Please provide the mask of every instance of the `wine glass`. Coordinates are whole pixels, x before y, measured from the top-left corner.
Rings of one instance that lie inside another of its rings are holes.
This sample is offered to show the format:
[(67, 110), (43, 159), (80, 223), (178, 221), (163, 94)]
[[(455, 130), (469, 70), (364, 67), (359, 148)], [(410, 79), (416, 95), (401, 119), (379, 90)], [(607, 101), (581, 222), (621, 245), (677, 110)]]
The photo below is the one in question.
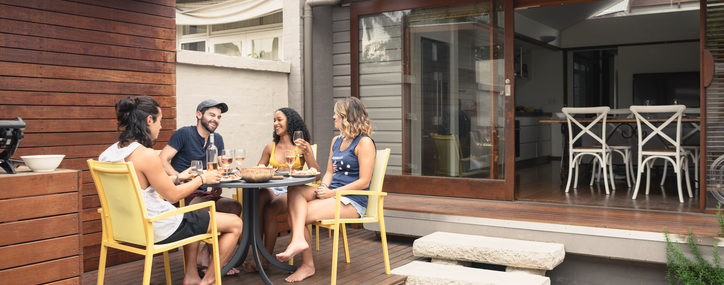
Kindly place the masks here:
[(234, 157), (237, 163), (237, 167), (240, 167), (242, 163), (245, 159), (246, 155), (246, 150), (242, 148), (238, 148), (235, 150), (235, 154)]
[[(293, 143), (296, 145), (298, 145), (297, 141), (300, 140), (304, 140), (304, 136), (303, 131), (294, 131), (293, 134)], [(299, 156), (301, 157), (302, 155), (300, 154)]]
[(225, 173), (229, 172), (232, 162), (233, 164), (234, 158), (234, 154), (233, 150), (229, 149), (225, 149), (221, 151), (221, 153), (220, 160)]
[(194, 178), (196, 176), (203, 172), (203, 165), (201, 160), (192, 160), (190, 165), (191, 167), (191, 173)]
[(289, 173), (291, 176), (292, 171), (292, 167), (295, 161), (296, 157), (296, 151), (294, 150), (288, 150), (286, 151), (285, 152), (285, 156), (286, 162), (289, 168)]

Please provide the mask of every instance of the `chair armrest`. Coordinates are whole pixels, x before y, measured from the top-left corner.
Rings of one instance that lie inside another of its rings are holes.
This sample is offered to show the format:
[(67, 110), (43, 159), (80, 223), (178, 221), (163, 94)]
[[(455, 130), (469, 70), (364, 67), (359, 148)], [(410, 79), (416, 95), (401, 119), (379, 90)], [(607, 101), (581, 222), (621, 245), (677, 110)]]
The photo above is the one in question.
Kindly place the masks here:
[(336, 196), (347, 195), (358, 195), (377, 196), (385, 196), (388, 194), (385, 192), (371, 192), (367, 190), (340, 190), (336, 191)]
[(209, 201), (182, 207), (175, 210), (158, 215), (154, 217), (150, 217), (148, 221), (152, 222), (156, 221), (173, 216), (184, 213), (205, 208), (210, 208), (210, 212), (215, 211), (215, 205), (213, 201)]

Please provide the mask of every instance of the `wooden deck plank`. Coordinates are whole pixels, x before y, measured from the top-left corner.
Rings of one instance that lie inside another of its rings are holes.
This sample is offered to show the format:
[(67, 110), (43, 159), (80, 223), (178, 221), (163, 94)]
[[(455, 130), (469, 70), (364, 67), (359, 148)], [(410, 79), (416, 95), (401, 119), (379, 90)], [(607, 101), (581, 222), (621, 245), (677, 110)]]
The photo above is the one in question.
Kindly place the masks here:
[[(347, 265), (344, 260), (344, 251), (340, 243), (338, 270), (338, 284), (403, 284), (406, 277), (395, 275), (385, 275), (381, 252), (381, 242), (374, 232), (361, 229), (355, 229), (347, 228), (352, 262)], [(316, 274), (299, 284), (330, 284), (331, 265), (332, 239), (327, 238), (327, 232), (321, 229), (320, 251), (314, 250), (316, 270)], [(142, 276), (143, 261), (135, 261), (124, 264), (113, 266), (106, 269), (105, 284), (111, 284), (127, 285), (139, 284)], [(388, 246), (392, 268), (403, 265), (416, 258), (412, 257), (411, 240), (388, 237)], [(238, 284), (251, 285), (263, 283), (256, 273), (242, 273), (237, 277), (223, 277), (223, 284)], [(181, 283), (183, 275), (181, 251), (170, 253), (172, 279), (174, 284)], [(151, 284), (164, 284), (163, 263), (161, 256), (156, 256), (154, 260), (151, 280)], [(276, 269), (272, 269), (267, 272), (272, 282), (278, 284), (285, 284), (284, 279), (291, 273)], [(289, 235), (279, 237), (276, 245), (275, 252), (282, 252), (289, 241)], [(97, 271), (90, 271), (83, 275), (83, 284), (92, 284), (96, 282)], [(294, 260), (297, 265), (301, 262), (298, 257)], [(251, 261), (251, 255), (246, 260)]]
[(708, 214), (649, 211), (615, 208), (591, 207), (560, 204), (519, 201), (501, 201), (421, 196), (401, 194), (390, 194), (385, 200), (385, 209), (449, 215), (547, 223), (645, 231), (663, 233), (665, 226), (670, 233), (681, 234), (687, 234), (690, 228), (695, 235), (713, 237), (718, 236), (719, 228), (716, 215)]

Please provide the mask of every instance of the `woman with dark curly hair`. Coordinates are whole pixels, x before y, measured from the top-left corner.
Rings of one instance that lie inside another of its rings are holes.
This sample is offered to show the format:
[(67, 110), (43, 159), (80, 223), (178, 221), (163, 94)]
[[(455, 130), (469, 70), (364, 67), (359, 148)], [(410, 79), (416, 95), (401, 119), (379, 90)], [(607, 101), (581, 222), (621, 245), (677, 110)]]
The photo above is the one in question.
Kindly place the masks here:
[[(277, 168), (282, 171), (291, 171), (285, 161), (285, 152), (289, 150), (295, 150), (299, 155), (292, 166), (293, 169), (302, 169), (305, 162), (309, 168), (314, 168), (318, 170), (319, 166), (314, 157), (313, 149), (309, 143), (311, 137), (303, 119), (296, 111), (290, 108), (280, 108), (275, 112), (273, 120), (273, 141), (268, 143), (265, 147), (258, 165), (269, 165)], [(262, 225), (265, 236), (264, 244), (268, 252), (273, 252), (274, 247), (277, 235), (277, 222), (276, 217), (280, 214), (287, 212), (287, 187), (276, 187), (274, 188), (268, 188), (260, 193), (261, 216), (264, 220)], [(304, 140), (292, 141), (293, 135), (295, 131), (302, 131), (304, 135)], [(252, 263), (246, 269), (249, 271), (254, 270)]]

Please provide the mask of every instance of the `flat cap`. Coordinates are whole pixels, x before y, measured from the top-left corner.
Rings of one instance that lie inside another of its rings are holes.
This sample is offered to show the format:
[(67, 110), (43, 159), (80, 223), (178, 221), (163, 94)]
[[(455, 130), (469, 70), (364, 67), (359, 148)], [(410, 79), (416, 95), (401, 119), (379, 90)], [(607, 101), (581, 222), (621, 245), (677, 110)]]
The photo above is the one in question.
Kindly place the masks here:
[(220, 109), (222, 113), (224, 113), (228, 111), (228, 105), (222, 102), (218, 102), (215, 100), (211, 99), (207, 99), (198, 104), (197, 109), (195, 110), (200, 111), (203, 109), (211, 107), (216, 107)]

